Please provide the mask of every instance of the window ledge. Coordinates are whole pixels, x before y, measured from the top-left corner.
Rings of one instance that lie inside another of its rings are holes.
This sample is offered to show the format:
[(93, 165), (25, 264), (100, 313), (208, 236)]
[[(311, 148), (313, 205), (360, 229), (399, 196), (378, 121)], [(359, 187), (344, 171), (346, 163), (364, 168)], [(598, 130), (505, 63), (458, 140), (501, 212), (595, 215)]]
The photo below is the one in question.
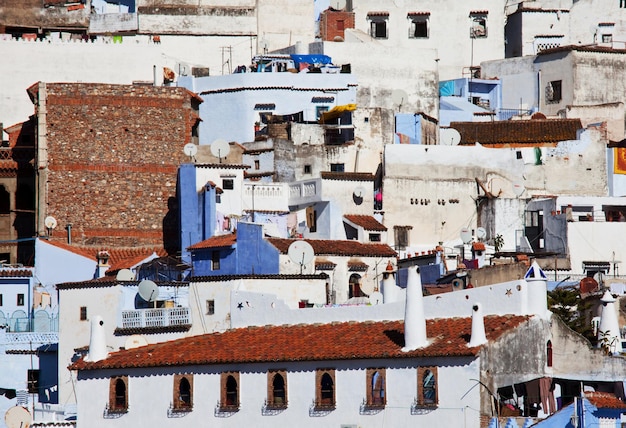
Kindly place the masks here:
[(335, 410), (336, 406), (335, 404), (324, 404), (316, 403), (314, 400), (309, 409), (309, 417), (319, 417), (328, 415), (331, 412)]
[(128, 407), (124, 408), (112, 408), (107, 404), (103, 413), (103, 418), (106, 419), (114, 419), (122, 417), (124, 414), (128, 413)]
[(422, 403), (418, 403), (418, 402), (416, 398), (411, 406), (411, 414), (414, 415), (420, 415), (427, 414), (437, 409), (438, 407), (437, 403), (427, 404)]
[(176, 418), (185, 416), (193, 411), (193, 406), (185, 406), (175, 407), (172, 404), (168, 410), (168, 418)]
[(376, 414), (385, 409), (385, 403), (380, 404), (366, 403), (368, 402), (364, 399), (360, 406), (359, 413), (362, 415), (372, 415)]
[(240, 410), (240, 406), (238, 405), (223, 405), (218, 401), (214, 410), (214, 416), (219, 417), (229, 417), (236, 413)]

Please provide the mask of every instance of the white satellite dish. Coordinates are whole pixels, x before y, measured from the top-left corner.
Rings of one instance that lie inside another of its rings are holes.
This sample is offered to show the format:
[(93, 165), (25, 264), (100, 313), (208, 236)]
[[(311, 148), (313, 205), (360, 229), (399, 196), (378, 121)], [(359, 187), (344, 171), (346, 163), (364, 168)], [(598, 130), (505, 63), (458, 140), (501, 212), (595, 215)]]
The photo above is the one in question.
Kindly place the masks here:
[(195, 156), (198, 150), (197, 146), (193, 143), (188, 143), (184, 146), (183, 150), (186, 155), (190, 157), (190, 161)]
[(314, 251), (311, 245), (305, 241), (295, 241), (288, 247), (288, 255), (291, 261), (300, 265), (300, 274), (302, 274), (303, 266), (309, 263), (313, 260), (314, 255)]
[(470, 229), (466, 228), (462, 228), (460, 232), (460, 238), (464, 244), (467, 244), (472, 241), (472, 233)]
[(51, 216), (47, 216), (44, 220), (44, 224), (46, 228), (51, 229), (55, 229), (57, 226), (57, 220), (53, 217)]
[(126, 340), (124, 345), (125, 349), (133, 349), (142, 346), (148, 345), (148, 344), (147, 340), (141, 335), (136, 334), (129, 336)]
[(210, 146), (211, 153), (219, 159), (220, 164), (223, 157), (224, 158), (229, 154), (230, 148), (229, 143), (225, 140), (221, 139), (217, 139), (212, 142)]
[(354, 196), (358, 198), (362, 198), (364, 197), (366, 193), (366, 189), (362, 186), (359, 186), (355, 188), (353, 192)]
[(394, 89), (391, 94), (391, 98), (394, 106), (398, 106), (399, 111), (403, 105), (407, 102), (408, 98), (408, 94), (404, 90), (400, 89)]
[(485, 239), (487, 233), (485, 228), (481, 227), (478, 227), (476, 230), (476, 236), (479, 240), (483, 241), (481, 240)]
[(518, 197), (522, 195), (524, 193), (525, 189), (524, 185), (520, 182), (514, 182), (512, 185), (512, 189), (515, 195)]
[(25, 408), (21, 406), (15, 406), (8, 409), (5, 414), (5, 420), (7, 428), (29, 428), (32, 421), (32, 417), (29, 411)]
[(371, 305), (375, 305), (382, 304), (383, 302), (383, 297), (382, 293), (378, 292), (379, 291), (375, 291), (371, 293), (369, 297), (369, 301)]
[(153, 302), (157, 299), (158, 295), (158, 287), (153, 281), (149, 280), (142, 280), (139, 284), (138, 289), (138, 293), (140, 297), (144, 300), (148, 302)]
[(460, 133), (456, 129), (452, 128), (440, 128), (440, 144), (442, 145), (453, 146), (458, 145), (461, 139)]
[(131, 270), (127, 269), (122, 269), (117, 273), (116, 277), (116, 281), (133, 281), (135, 278), (135, 276)]

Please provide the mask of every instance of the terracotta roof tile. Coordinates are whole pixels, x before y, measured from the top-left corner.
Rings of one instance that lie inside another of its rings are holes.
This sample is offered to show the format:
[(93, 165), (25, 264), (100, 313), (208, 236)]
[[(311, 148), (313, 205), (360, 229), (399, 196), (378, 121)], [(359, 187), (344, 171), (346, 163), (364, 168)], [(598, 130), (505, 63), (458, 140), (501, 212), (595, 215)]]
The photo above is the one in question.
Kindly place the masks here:
[(123, 259), (118, 260), (114, 263), (111, 263), (110, 267), (107, 271), (107, 274), (116, 272), (122, 269), (129, 269), (137, 265), (156, 253), (153, 251), (151, 252), (147, 250), (137, 255)]
[(235, 245), (237, 241), (237, 236), (234, 232), (230, 234), (220, 235), (214, 236), (205, 240), (192, 245), (187, 248), (189, 250), (204, 249), (225, 247), (229, 247)]
[(348, 214), (343, 217), (358, 226), (362, 227), (366, 230), (371, 231), (387, 231), (387, 228), (372, 216), (364, 215), (350, 215)]
[(368, 270), (369, 267), (370, 266), (360, 260), (349, 260), (347, 264), (348, 268), (349, 271), (354, 272), (364, 272)]
[(352, 181), (374, 181), (374, 175), (370, 173), (359, 173), (355, 172), (351, 173), (347, 172), (332, 172), (325, 171), (321, 172), (321, 179), (335, 180)]
[(585, 396), (589, 401), (593, 405), (597, 408), (612, 409), (626, 409), (626, 403), (617, 398), (614, 394), (603, 392), (586, 392)]
[(26, 269), (0, 269), (0, 277), (17, 277), (24, 278), (31, 277), (34, 275), (33, 274), (32, 270)]
[[(60, 290), (90, 288), (101, 288), (117, 286), (121, 282), (116, 280), (115, 276), (106, 276), (101, 278), (85, 281), (61, 283), (56, 285), (56, 288)], [(158, 286), (175, 287), (181, 287), (179, 286), (187, 287), (190, 283), (179, 281), (154, 281)], [(129, 286), (138, 285), (140, 281), (123, 281), (123, 284)]]
[(485, 244), (482, 242), (474, 242), (472, 245), (472, 249), (475, 251), (485, 251)]
[(161, 247), (130, 247), (108, 248), (92, 246), (75, 245), (71, 245), (61, 241), (51, 240), (43, 241), (54, 246), (95, 261), (97, 260), (97, 255), (99, 251), (105, 251), (109, 253), (109, 258), (110, 270), (119, 265), (125, 265), (115, 269), (120, 269), (125, 267), (132, 266), (137, 263), (131, 263), (136, 260), (140, 261), (155, 253), (160, 257), (166, 256), (167, 252)]
[[(430, 342), (427, 347), (408, 352), (400, 350), (404, 345), (404, 321), (331, 323), (302, 325), (252, 327), (230, 330), (225, 332), (194, 336), (112, 353), (106, 359), (96, 362), (87, 362), (82, 358), (70, 366), (71, 370), (94, 370), (101, 369), (218, 364), (237, 364), (274, 362), (347, 360), (366, 359), (467, 356), (476, 356), (481, 347), (467, 347), (471, 334), (471, 317), (427, 320), (427, 336)], [(489, 341), (494, 341), (504, 333), (516, 328), (529, 319), (529, 316), (487, 316), (485, 320), (485, 333)]]
[(577, 131), (583, 128), (580, 119), (534, 119), (532, 120), (523, 120), (487, 122), (451, 122), (450, 127), (456, 129), (461, 135), (460, 145), (473, 145), (477, 142), (483, 145), (532, 146), (550, 144), (555, 144), (561, 141), (577, 139)]
[[(377, 257), (396, 257), (397, 253), (391, 247), (386, 244), (366, 244), (351, 240), (328, 240), (304, 239), (313, 247), (315, 255), (329, 255)], [(283, 254), (287, 254), (289, 245), (295, 241), (294, 239), (276, 238), (268, 238), (267, 240)]]

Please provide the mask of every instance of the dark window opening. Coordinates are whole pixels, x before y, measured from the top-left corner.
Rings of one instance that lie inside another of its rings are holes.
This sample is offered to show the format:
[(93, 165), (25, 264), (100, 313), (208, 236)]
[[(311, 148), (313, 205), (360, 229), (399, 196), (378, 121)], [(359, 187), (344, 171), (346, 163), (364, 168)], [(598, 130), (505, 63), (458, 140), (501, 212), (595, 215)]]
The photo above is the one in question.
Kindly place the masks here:
[(24, 294), (20, 293), (18, 294), (17, 295), (17, 306), (24, 306)]
[(255, 170), (259, 170), (260, 168), (260, 161), (258, 160), (254, 160), (254, 166)]
[(365, 295), (361, 289), (360, 284), (361, 286), (361, 276), (357, 274), (352, 274), (349, 279), (349, 298), (366, 296)]
[(547, 360), (547, 365), (548, 367), (552, 367), (553, 359), (553, 350), (551, 341), (548, 341), (546, 346), (546, 350), (547, 356), (546, 354)]
[(380, 242), (381, 240), (381, 235), (378, 233), (370, 233), (369, 236), (369, 241), (372, 242)]
[(341, 163), (333, 163), (335, 164), (331, 164), (330, 167), (331, 172), (344, 172), (345, 168), (345, 164)]
[(276, 407), (281, 407), (286, 406), (287, 401), (286, 398), (285, 380), (281, 374), (276, 374), (273, 379), (272, 386), (272, 405)]
[(385, 369), (367, 369), (367, 384), (368, 388), (367, 395), (367, 405), (376, 408), (384, 407), (386, 402), (385, 385)]
[(233, 376), (228, 376), (226, 383), (226, 406), (231, 407), (238, 407), (238, 387), (237, 382)]
[(178, 390), (179, 394), (179, 408), (192, 408), (192, 403), (191, 386), (189, 381), (186, 377), (182, 377), (180, 381)]
[(429, 38), (428, 25), (428, 20), (425, 18), (414, 18), (411, 23), (411, 31), (409, 35), (410, 38)]
[(206, 304), (207, 315), (213, 315), (215, 312), (215, 304), (214, 300), (208, 300), (207, 299)]
[(27, 380), (28, 392), (32, 394), (35, 394), (39, 392), (39, 386), (40, 370), (36, 369), (29, 369), (27, 372)]
[(80, 306), (80, 320), (82, 321), (86, 321), (87, 319), (87, 308), (86, 306), (82, 306), (81, 308)]
[(548, 102), (555, 103), (561, 101), (562, 97), (562, 80), (552, 81), (546, 86), (546, 101)]
[(211, 268), (213, 271), (220, 270), (220, 252), (218, 251), (214, 251), (212, 252), (211, 261)]
[(387, 32), (387, 23), (386, 19), (375, 19), (377, 20), (372, 20), (370, 24), (371, 28), (370, 27), (371, 34), (370, 32), (371, 37), (376, 38), (386, 39), (388, 37)]
[(234, 188), (234, 180), (232, 179), (223, 179), (222, 184), (222, 189), (225, 190), (233, 190)]
[(127, 400), (126, 390), (126, 386), (125, 382), (121, 379), (117, 379), (115, 383), (115, 396), (114, 401), (115, 409), (125, 409), (127, 406), (126, 402)]
[(304, 174), (311, 174), (311, 165), (304, 165)]
[(321, 378), (320, 391), (320, 402), (321, 406), (326, 407), (334, 406), (334, 383), (331, 377), (328, 373), (324, 373)]

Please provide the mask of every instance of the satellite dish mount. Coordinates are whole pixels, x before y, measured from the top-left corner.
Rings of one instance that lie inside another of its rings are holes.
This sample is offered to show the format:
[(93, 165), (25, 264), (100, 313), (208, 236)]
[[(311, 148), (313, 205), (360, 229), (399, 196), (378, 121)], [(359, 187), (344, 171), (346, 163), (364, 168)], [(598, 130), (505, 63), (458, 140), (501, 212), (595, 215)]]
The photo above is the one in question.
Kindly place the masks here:
[(229, 143), (225, 140), (221, 139), (217, 139), (211, 143), (210, 148), (212, 154), (219, 159), (220, 165), (223, 157), (224, 158), (229, 154), (230, 148)]
[(305, 265), (311, 262), (314, 256), (314, 251), (311, 245), (305, 241), (295, 241), (289, 246), (288, 251), (288, 255), (293, 262), (300, 265), (300, 275), (302, 275), (304, 265)]

